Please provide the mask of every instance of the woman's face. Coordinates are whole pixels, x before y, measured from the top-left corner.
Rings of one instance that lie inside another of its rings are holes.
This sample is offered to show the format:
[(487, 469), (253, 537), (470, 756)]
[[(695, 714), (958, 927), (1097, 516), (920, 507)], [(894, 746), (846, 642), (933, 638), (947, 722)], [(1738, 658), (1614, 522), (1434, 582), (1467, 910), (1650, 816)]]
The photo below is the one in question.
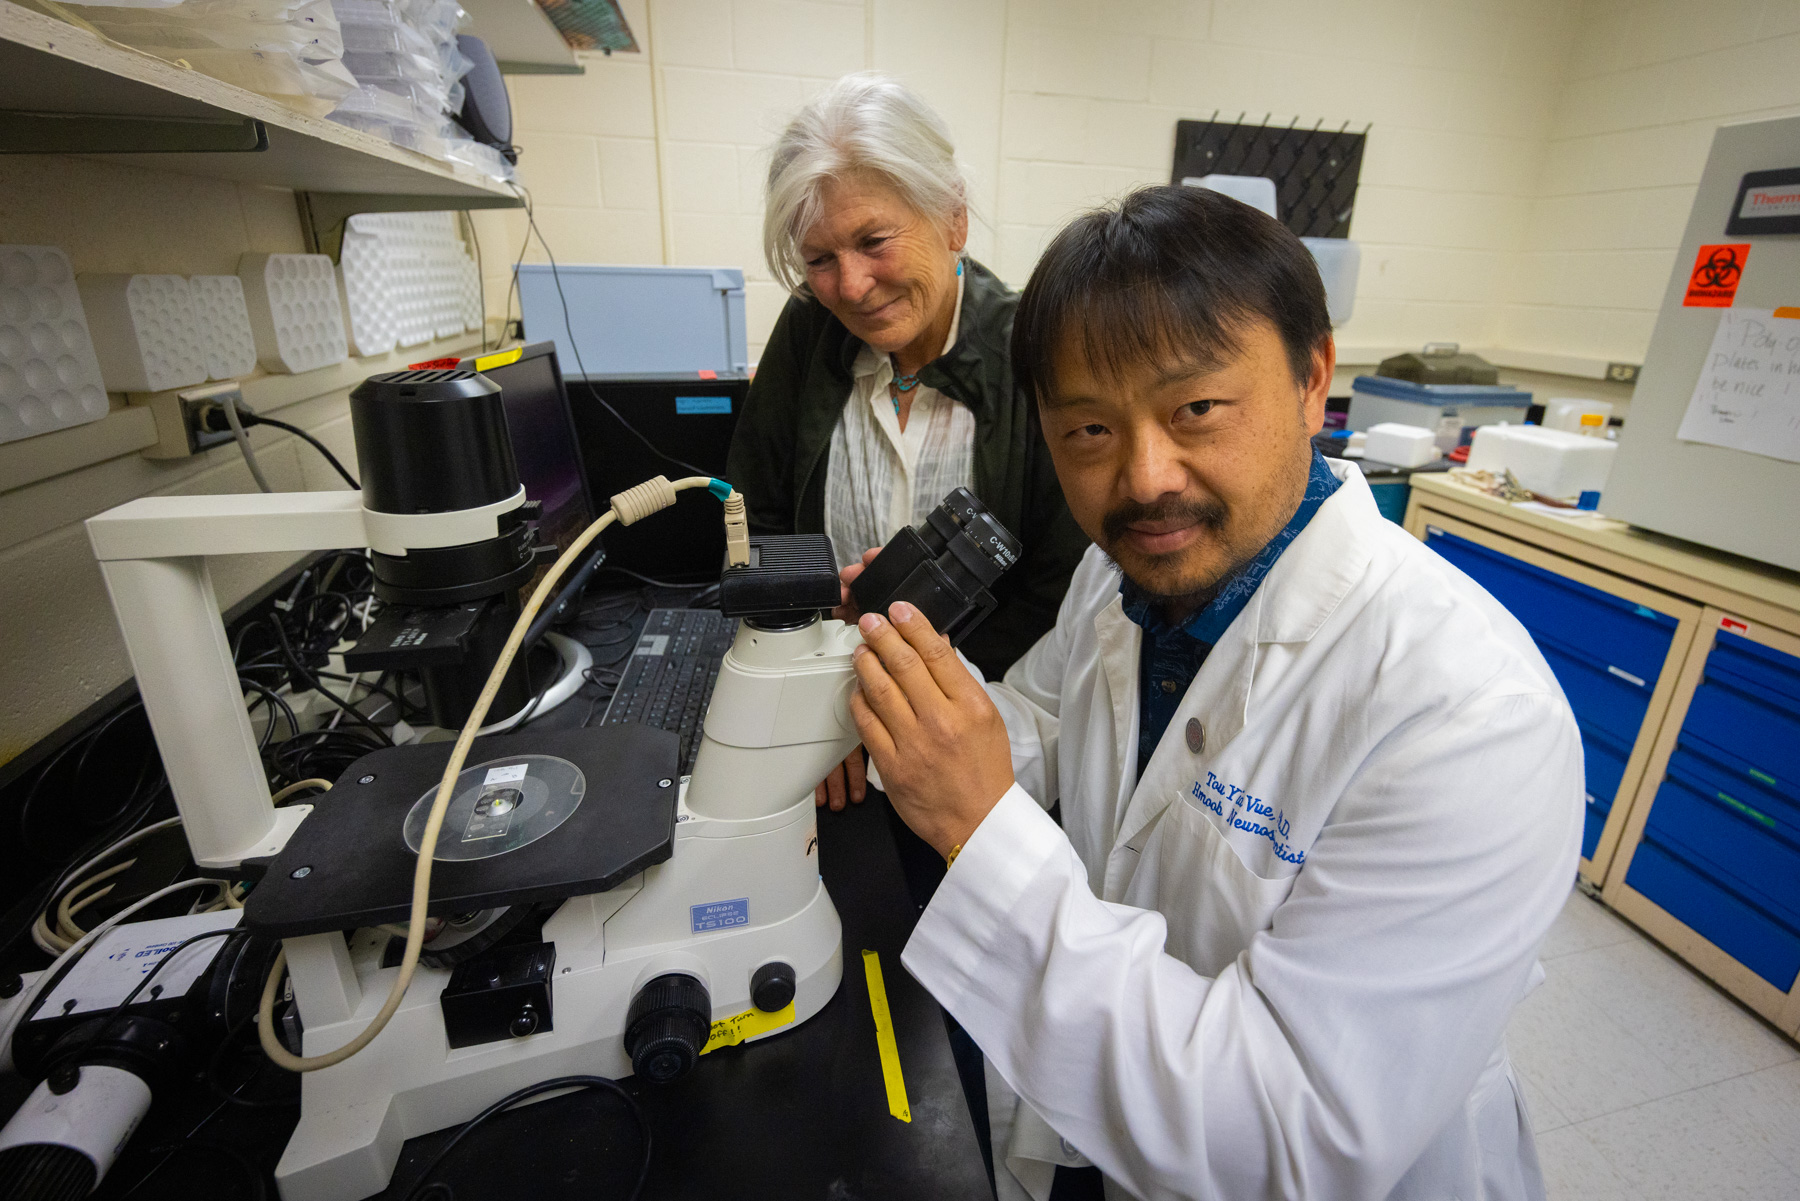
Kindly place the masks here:
[(802, 240), (800, 249), (808, 284), (815, 296), (856, 336), (883, 353), (897, 353), (934, 332), (940, 344), (927, 348), (927, 358), (935, 358), (948, 331), (956, 284), (956, 259), (967, 239), (966, 209), (945, 226), (917, 214), (891, 187), (862, 175), (829, 180), (822, 193), (823, 214)]

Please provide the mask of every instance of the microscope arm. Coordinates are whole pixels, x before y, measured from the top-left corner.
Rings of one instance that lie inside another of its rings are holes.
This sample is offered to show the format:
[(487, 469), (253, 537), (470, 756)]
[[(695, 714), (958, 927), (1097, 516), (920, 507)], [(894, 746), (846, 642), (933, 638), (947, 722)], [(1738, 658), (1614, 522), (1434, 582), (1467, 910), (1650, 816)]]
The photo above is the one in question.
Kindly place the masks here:
[(361, 493), (347, 491), (141, 498), (91, 518), (87, 524), (193, 855), (202, 869), (222, 869), (277, 852), (311, 807), (273, 807), (206, 561), (211, 555), (371, 547), (395, 555), (417, 548), (460, 545), (496, 535), (498, 517), (524, 501), (522, 487), (513, 498), (484, 508), (425, 515), (375, 513), (363, 508)]
[(795, 630), (762, 630), (745, 620), (723, 662), (705, 721), (705, 732), (686, 794), (687, 808), (702, 816), (724, 820), (751, 820), (776, 814), (810, 798), (816, 786), (861, 740), (847, 706), (856, 683), (852, 655), (862, 636), (856, 628), (836, 620), (816, 621)]

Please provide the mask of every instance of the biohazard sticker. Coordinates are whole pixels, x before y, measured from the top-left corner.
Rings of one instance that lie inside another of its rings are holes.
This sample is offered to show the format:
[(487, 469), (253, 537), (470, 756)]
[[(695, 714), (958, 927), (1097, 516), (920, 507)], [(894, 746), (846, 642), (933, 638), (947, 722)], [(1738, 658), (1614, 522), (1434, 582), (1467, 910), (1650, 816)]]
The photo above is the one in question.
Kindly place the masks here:
[(1683, 302), (1684, 307), (1716, 307), (1727, 308), (1731, 306), (1746, 263), (1750, 244), (1706, 244), (1700, 247)]

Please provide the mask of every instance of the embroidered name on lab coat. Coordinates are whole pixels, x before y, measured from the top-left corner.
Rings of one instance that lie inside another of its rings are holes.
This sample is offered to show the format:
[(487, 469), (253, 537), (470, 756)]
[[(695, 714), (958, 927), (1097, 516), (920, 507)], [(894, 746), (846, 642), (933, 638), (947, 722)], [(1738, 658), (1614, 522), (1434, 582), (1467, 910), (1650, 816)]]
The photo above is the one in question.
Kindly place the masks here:
[(1234, 785), (1220, 781), (1214, 772), (1209, 771), (1206, 783), (1194, 781), (1191, 788), (1192, 796), (1209, 810), (1223, 819), (1229, 828), (1243, 831), (1268, 839), (1277, 858), (1296, 865), (1305, 865), (1305, 852), (1294, 849), (1288, 844), (1290, 824), (1282, 810)]

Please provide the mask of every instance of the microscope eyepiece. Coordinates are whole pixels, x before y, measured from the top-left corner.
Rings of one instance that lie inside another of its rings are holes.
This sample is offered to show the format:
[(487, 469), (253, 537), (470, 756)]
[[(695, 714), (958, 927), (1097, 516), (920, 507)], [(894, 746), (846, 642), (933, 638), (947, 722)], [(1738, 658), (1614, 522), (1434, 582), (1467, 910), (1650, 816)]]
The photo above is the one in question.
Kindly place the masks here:
[(1020, 559), (1021, 545), (968, 489), (958, 487), (917, 526), (901, 529), (850, 587), (859, 610), (884, 614), (895, 601), (905, 600), (921, 610), (937, 630), (957, 645), (997, 604), (987, 588)]

